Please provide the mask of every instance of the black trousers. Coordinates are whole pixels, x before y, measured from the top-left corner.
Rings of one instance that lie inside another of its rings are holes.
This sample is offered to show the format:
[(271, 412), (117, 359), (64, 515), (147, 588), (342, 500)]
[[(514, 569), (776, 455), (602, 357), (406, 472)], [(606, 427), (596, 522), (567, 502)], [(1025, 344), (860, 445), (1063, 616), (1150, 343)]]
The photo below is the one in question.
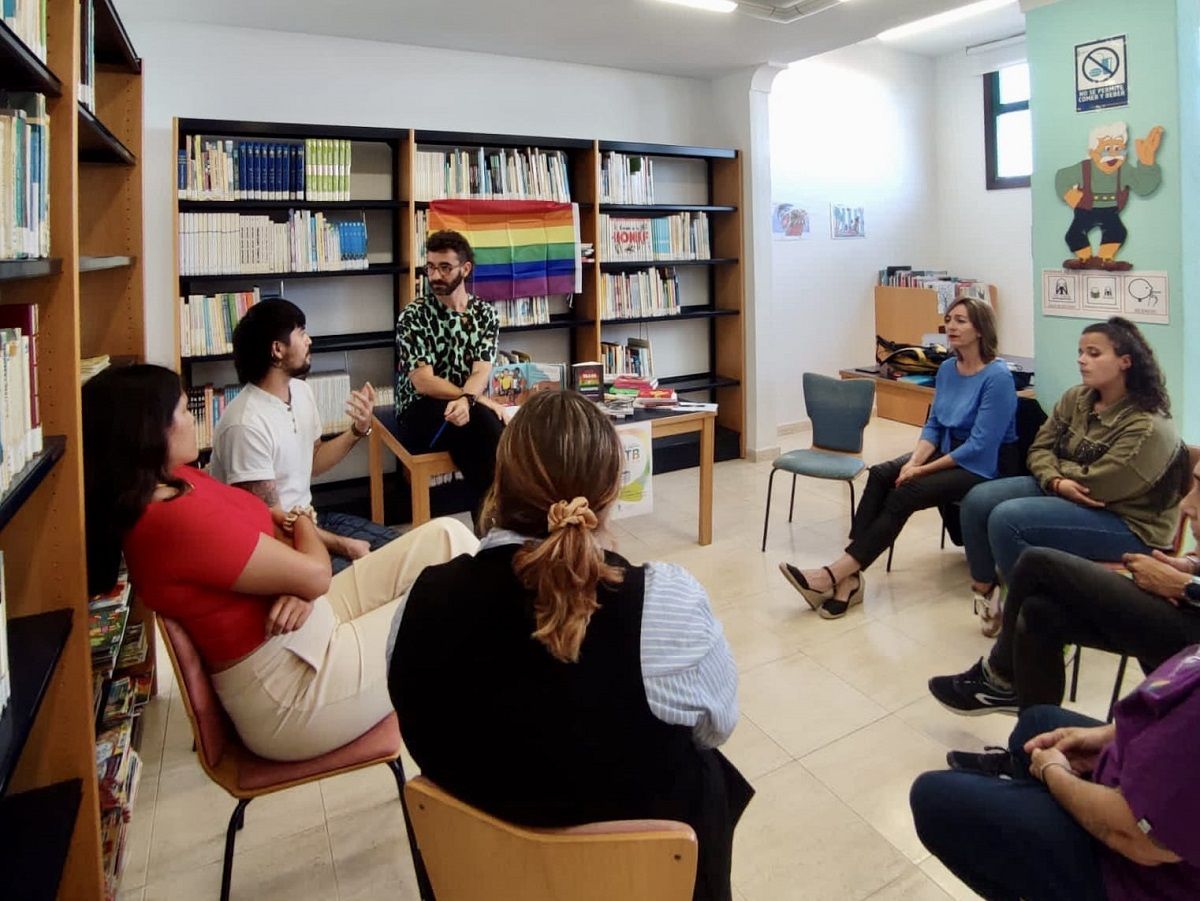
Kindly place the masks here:
[(844, 550), (865, 569), (893, 544), (911, 515), (916, 511), (961, 500), (973, 486), (985, 480), (981, 477), (957, 466), (908, 481), (896, 488), (895, 481), (903, 465), (912, 455), (907, 454), (893, 460), (870, 467), (868, 481), (854, 516), (850, 535), (851, 541)]
[[(481, 405), (471, 406), (469, 422), (462, 427), (447, 423), (444, 417), (445, 409), (449, 401), (425, 397), (421, 397), (403, 412), (398, 421), (398, 438), (411, 453), (425, 453), (433, 451), (447, 451), (462, 475), (473, 496), (472, 509), (476, 511), (492, 483), (495, 469), (496, 453), (503, 423), (490, 409)], [(437, 441), (431, 445), (436, 435)]]
[(1089, 232), (1096, 227), (1100, 228), (1100, 244), (1124, 244), (1128, 231), (1121, 221), (1119, 211), (1114, 207), (1087, 210), (1076, 208), (1071, 224), (1065, 236), (1068, 247), (1074, 252), (1090, 246)]
[(1013, 570), (1000, 634), (989, 656), (989, 667), (999, 676), (1013, 682), (1021, 709), (1040, 704), (1059, 704), (1063, 697), (1066, 677), (1062, 648), (1071, 643), (1136, 657), (1147, 674), (1186, 646), (1200, 642), (1200, 613), (1188, 607), (1177, 607), (1159, 596), (1141, 590), (1129, 579), (1087, 560), (1050, 548), (1028, 548), (1022, 553)]

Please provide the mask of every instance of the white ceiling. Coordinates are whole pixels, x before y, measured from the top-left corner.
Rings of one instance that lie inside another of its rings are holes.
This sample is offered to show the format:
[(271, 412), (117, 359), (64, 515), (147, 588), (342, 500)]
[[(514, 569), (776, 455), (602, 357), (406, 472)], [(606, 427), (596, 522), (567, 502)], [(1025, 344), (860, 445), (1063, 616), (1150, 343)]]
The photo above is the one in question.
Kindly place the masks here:
[[(765, 21), (742, 14), (720, 15), (648, 0), (424, 0), (172, 0), (116, 0), (122, 17), (129, 23), (163, 21), (212, 24), (345, 37), (563, 61), (693, 77), (710, 77), (766, 62), (787, 63), (873, 37), (879, 31), (962, 5), (965, 0), (853, 0), (787, 25)], [(976, 20), (946, 47), (917, 40), (895, 45), (900, 49), (935, 55), (1014, 32), (1009, 20), (984, 31), (984, 19)]]

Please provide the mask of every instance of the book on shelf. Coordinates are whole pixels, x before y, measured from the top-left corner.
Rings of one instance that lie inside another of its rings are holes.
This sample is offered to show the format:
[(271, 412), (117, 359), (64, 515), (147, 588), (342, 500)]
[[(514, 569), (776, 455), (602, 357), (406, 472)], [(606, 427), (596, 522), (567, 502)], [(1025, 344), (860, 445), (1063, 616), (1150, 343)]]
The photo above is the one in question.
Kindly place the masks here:
[(346, 370), (308, 375), (307, 382), (312, 391), (321, 421), (323, 434), (342, 433), (351, 427), (351, 420), (346, 411), (346, 404), (351, 392), (350, 374)]
[(646, 156), (631, 155), (610, 151), (603, 154), (601, 162), (601, 202), (619, 204), (654, 204), (653, 160)]
[(50, 131), (45, 98), (42, 94), (22, 93), (8, 93), (0, 113), (0, 259), (28, 259), (48, 256), (50, 251), (49, 232), (49, 193), (48, 188)]
[(30, 458), (43, 450), (43, 432), (40, 414), (40, 397), (38, 373), (38, 347), (39, 323), (38, 306), (34, 304), (0, 304), (0, 329), (15, 329), (21, 334), (23, 354), (27, 343), (27, 377), (26, 386), (29, 394), (28, 421), (28, 449), (27, 454)]
[(652, 388), (657, 386), (654, 369), (651, 340), (631, 337), (627, 339), (625, 344), (613, 342), (602, 342), (601, 347), (605, 382), (615, 389), (614, 393), (634, 393), (643, 388)]
[(615, 261), (700, 260), (711, 259), (708, 218), (705, 212), (682, 212), (667, 216), (645, 217), (611, 216), (605, 213), (600, 216), (600, 235), (601, 259), (606, 262)]
[(179, 214), (179, 268), (181, 276), (358, 270), (368, 268), (368, 240), (365, 214), (352, 212), (332, 214), (307, 210), (288, 210), (286, 221), (277, 222), (267, 215), (201, 212)]
[(416, 199), (420, 202), (438, 199), (476, 198), (497, 199), (534, 199), (570, 202), (570, 161), (564, 151), (543, 151), (537, 148), (509, 148), (491, 149), (476, 147), (468, 149), (417, 149), (414, 162), (414, 189)]
[(249, 308), (261, 300), (260, 289), (256, 286), (251, 291), (219, 293), (214, 295), (190, 295), (180, 298), (180, 355), (184, 357), (219, 355), (232, 353), (232, 337), (234, 329)]
[(118, 724), (97, 735), (96, 760), (101, 818), (101, 843), (106, 900), (115, 898), (124, 864), (128, 826), (136, 800), (142, 765), (140, 756), (133, 746), (133, 727), (131, 718), (127, 717)]
[(177, 190), (179, 199), (202, 201), (238, 201), (251, 200), (274, 201), (304, 200), (318, 202), (343, 202), (351, 200), (352, 142), (344, 139), (253, 140), (196, 134), (184, 136), (184, 146), (178, 150)]
[(879, 285), (887, 287), (906, 287), (926, 289), (935, 291), (938, 297), (938, 312), (944, 314), (955, 301), (962, 297), (970, 297), (991, 304), (989, 285), (976, 279), (953, 276), (946, 270), (914, 269), (908, 266), (889, 266), (879, 271)]
[(606, 319), (614, 319), (669, 316), (678, 315), (681, 311), (679, 284), (677, 272), (673, 267), (661, 267), (630, 272), (602, 273), (601, 282), (601, 316)]
[(46, 0), (6, 0), (3, 4), (3, 16), (4, 22), (39, 60), (45, 63), (47, 56), (47, 29)]

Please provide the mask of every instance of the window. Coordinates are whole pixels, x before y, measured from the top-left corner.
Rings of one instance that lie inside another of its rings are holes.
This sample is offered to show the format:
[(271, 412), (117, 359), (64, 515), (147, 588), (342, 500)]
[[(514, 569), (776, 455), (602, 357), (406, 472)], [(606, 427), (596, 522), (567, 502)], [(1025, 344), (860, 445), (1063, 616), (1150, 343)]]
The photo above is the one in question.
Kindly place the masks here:
[(1028, 64), (1022, 63), (983, 75), (984, 93), (986, 188), (990, 190), (1029, 186), (1032, 169), (1032, 137), (1029, 105), (1030, 89)]

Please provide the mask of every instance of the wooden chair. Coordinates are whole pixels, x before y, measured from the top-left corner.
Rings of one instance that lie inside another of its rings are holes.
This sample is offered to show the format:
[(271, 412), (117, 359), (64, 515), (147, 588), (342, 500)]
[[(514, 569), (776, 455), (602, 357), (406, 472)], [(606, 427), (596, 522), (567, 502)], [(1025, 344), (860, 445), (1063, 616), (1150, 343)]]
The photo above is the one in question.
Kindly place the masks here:
[(384, 448), (394, 455), (409, 481), (413, 528), (431, 520), (430, 486), (433, 478), (458, 472), (448, 452), (438, 451), (414, 454), (407, 449), (396, 436), (398, 429), (395, 411), (389, 407), (377, 407), (374, 411), (373, 428), (368, 446), (372, 521), (383, 524), (384, 516), (382, 466)]
[(438, 901), (686, 901), (692, 897), (697, 861), (697, 842), (692, 828), (684, 823), (658, 820), (612, 821), (561, 829), (537, 829), (517, 827), (490, 816), (454, 798), (423, 777), (415, 777), (404, 788), (418, 844)]
[(300, 761), (270, 761), (253, 754), (243, 744), (220, 703), (208, 673), (193, 642), (179, 623), (159, 615), (158, 621), (193, 732), (195, 749), (205, 774), (238, 801), (227, 828), (220, 901), (228, 901), (236, 836), (243, 827), (246, 807), (255, 798), (331, 776), (385, 763), (394, 774), (408, 829), (410, 846), (422, 899), (432, 899), (413, 836), (403, 792), (405, 776), (400, 758), (401, 738), (397, 718), (393, 712), (357, 740), (318, 757)]
[[(1127, 668), (1129, 656), (1121, 653), (1114, 687), (1105, 721), (1111, 722), (1115, 705), (1119, 699)], [(1170, 554), (1178, 557), (1182, 552), (1188, 529), (1188, 521), (1181, 511)], [(1077, 645), (1073, 654), (1071, 679), (1069, 698), (1073, 703), (1076, 699), (1082, 652), (1082, 646)], [(1183, 488), (1184, 492), (1190, 491), (1192, 482), (1192, 474), (1200, 463), (1200, 446), (1188, 444), (1189, 467)], [(1103, 561), (1098, 564), (1112, 571), (1123, 573), (1127, 570), (1121, 561)], [(1120, 654), (1106, 648), (1096, 648), (1109, 653)]]

